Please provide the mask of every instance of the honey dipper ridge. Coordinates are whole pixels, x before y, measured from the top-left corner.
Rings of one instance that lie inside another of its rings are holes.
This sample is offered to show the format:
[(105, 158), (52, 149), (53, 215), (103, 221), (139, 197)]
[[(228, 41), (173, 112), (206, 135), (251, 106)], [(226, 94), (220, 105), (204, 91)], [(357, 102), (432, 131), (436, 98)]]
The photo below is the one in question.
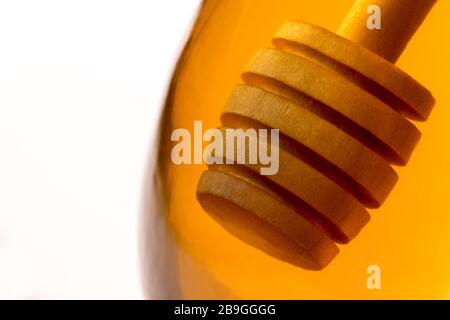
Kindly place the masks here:
[[(398, 179), (392, 165), (406, 165), (421, 135), (419, 131), (410, 120), (424, 121), (428, 118), (435, 102), (430, 92), (395, 65), (397, 59), (436, 1), (432, 0), (409, 1), (405, 0), (358, 0), (336, 34), (320, 27), (303, 22), (285, 22), (274, 36), (273, 43), (275, 48), (260, 50), (243, 71), (242, 78), (245, 84), (237, 85), (232, 92), (221, 117), (224, 128), (274, 128), (280, 129), (280, 165), (278, 175), (262, 176), (258, 173), (262, 165), (211, 165), (200, 179), (197, 189), (197, 197), (202, 207), (228, 231), (242, 240), (276, 258), (306, 269), (320, 270), (326, 267), (339, 252), (337, 244), (349, 243), (371, 219), (367, 208), (378, 208), (385, 201)], [(367, 9), (371, 4), (381, 7), (384, 22), (382, 31), (366, 29)], [(226, 154), (215, 155), (226, 159)]]

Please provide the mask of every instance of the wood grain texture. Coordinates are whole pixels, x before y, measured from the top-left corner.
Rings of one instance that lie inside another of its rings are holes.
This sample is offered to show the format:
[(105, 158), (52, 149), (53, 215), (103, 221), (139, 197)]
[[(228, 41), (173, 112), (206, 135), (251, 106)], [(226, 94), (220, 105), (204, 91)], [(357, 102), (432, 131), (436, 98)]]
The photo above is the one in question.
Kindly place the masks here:
[[(338, 30), (337, 34), (347, 39), (368, 49), (389, 61), (395, 63), (429, 12), (436, 2), (436, 0), (357, 0)], [(378, 6), (381, 10), (381, 15), (382, 19), (381, 30), (370, 30), (365, 26), (369, 15), (368, 8), (373, 5)]]
[(265, 127), (279, 129), (281, 133), (292, 139), (296, 144), (290, 148), (295, 152), (303, 153), (306, 157), (311, 159), (309, 164), (317, 167), (340, 184), (367, 206), (372, 207), (379, 207), (392, 189), (398, 178), (396, 173), (384, 160), (358, 141), (308, 110), (300, 107), (294, 103), (278, 95), (257, 88), (251, 89), (242, 86), (232, 93), (222, 116), (222, 123), (229, 127), (241, 127), (242, 118), (261, 124)]
[(203, 208), (216, 220), (230, 232), (242, 240), (277, 258), (306, 269), (317, 270), (323, 269), (335, 256), (339, 251), (336, 245), (318, 228), (282, 202), (278, 196), (265, 187), (239, 173), (235, 166), (223, 166), (216, 170), (206, 171), (201, 177), (197, 190), (197, 197)]
[(435, 103), (430, 91), (393, 64), (365, 48), (326, 29), (303, 22), (290, 22), (283, 24), (276, 34), (273, 40), (274, 45), (282, 50), (307, 57), (335, 71), (345, 78), (378, 98), (408, 118), (416, 120), (426, 120), (429, 116)]
[[(332, 70), (303, 57), (295, 55), (276, 49), (263, 49), (258, 52), (246, 68), (242, 76), (245, 82), (257, 86), (264, 86), (264, 79), (273, 79), (300, 92), (303, 96), (294, 93), (290, 95), (291, 90), (285, 90), (277, 84), (271, 85), (270, 89), (293, 100), (301, 105), (305, 105), (348, 133), (359, 139), (363, 143), (371, 143), (375, 150), (388, 161), (401, 165), (406, 164), (420, 137), (420, 133), (415, 126), (382, 102), (345, 79)], [(313, 101), (307, 101), (308, 96), (321, 104), (317, 104)]]
[[(260, 175), (260, 169), (265, 166), (260, 163), (246, 163), (242, 165), (252, 171), (252, 179), (258, 181), (270, 188), (307, 219), (321, 226), (331, 239), (339, 243), (347, 243), (354, 238), (369, 221), (370, 216), (365, 207), (346, 191), (333, 181), (317, 170), (289, 152), (285, 150), (282, 144), (279, 148), (279, 160), (280, 166), (277, 174), (264, 177)], [(231, 160), (226, 154), (227, 142), (223, 140), (223, 148), (215, 153), (215, 158), (222, 158), (225, 164), (225, 159)], [(244, 154), (245, 159), (249, 159), (250, 149), (255, 146), (257, 139), (250, 139), (250, 143), (246, 144), (245, 150), (238, 150)], [(250, 95), (252, 91), (259, 91), (255, 88), (243, 87), (238, 89), (240, 94)], [(237, 144), (233, 141), (233, 147), (235, 154), (233, 161), (237, 166)], [(222, 134), (226, 137), (226, 128), (221, 128)], [(248, 123), (249, 129), (253, 127), (252, 123)], [(215, 168), (216, 164), (209, 167)]]

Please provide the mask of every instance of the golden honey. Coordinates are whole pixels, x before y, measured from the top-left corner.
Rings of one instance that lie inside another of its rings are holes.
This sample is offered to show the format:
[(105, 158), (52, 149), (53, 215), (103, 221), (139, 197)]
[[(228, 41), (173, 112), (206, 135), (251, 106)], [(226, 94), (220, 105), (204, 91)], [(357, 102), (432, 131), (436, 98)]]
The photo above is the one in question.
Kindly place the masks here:
[[(171, 272), (167, 276), (174, 297), (193, 298), (298, 299), (375, 299), (450, 298), (450, 212), (446, 201), (450, 192), (450, 146), (447, 122), (450, 118), (450, 94), (448, 87), (450, 80), (450, 44), (446, 40), (450, 32), (450, 25), (447, 21), (450, 5), (446, 0), (438, 2), (396, 64), (430, 90), (437, 102), (430, 119), (424, 123), (414, 122), (424, 135), (406, 167), (394, 167), (401, 178), (381, 209), (370, 210), (371, 221), (349, 245), (340, 245), (341, 253), (322, 271), (305, 270), (271, 257), (241, 241), (227, 232), (202, 209), (196, 198), (196, 188), (205, 165), (175, 165), (171, 160), (171, 133), (178, 128), (193, 130), (194, 122), (200, 120), (206, 128), (219, 127), (221, 113), (235, 84), (242, 83), (241, 74), (250, 60), (259, 49), (273, 47), (271, 40), (284, 21), (301, 20), (336, 31), (354, 1), (244, 0), (206, 0), (203, 5), (189, 40), (177, 66), (168, 96), (162, 119), (158, 154), (157, 175), (158, 195), (154, 201), (162, 202), (156, 209), (166, 223), (160, 227), (169, 240), (161, 245), (160, 250), (168, 251), (161, 262)], [(374, 267), (380, 274), (380, 288), (374, 289), (367, 285)]]

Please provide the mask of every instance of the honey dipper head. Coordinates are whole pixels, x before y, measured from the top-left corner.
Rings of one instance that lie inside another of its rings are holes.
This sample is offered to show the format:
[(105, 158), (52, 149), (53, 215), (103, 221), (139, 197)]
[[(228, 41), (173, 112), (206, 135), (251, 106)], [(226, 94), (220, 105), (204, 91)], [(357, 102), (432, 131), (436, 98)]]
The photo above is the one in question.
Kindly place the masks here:
[[(400, 0), (393, 6), (392, 1), (380, 0), (369, 2), (382, 8), (387, 18), (387, 28), (374, 35), (361, 26), (362, 9), (367, 7), (369, 1), (359, 0), (355, 5), (339, 31), (340, 35), (303, 22), (285, 22), (272, 40), (276, 48), (260, 50), (244, 70), (242, 77), (245, 84), (236, 86), (227, 103), (221, 118), (224, 132), (229, 128), (248, 130), (244, 140), (228, 139), (217, 149), (208, 171), (203, 174), (198, 185), (197, 198), (204, 209), (227, 230), (245, 242), (276, 258), (307, 269), (320, 270), (330, 263), (339, 251), (336, 243), (349, 243), (371, 219), (366, 208), (377, 208), (384, 202), (399, 178), (391, 165), (406, 165), (420, 137), (420, 131), (408, 120), (426, 120), (434, 104), (434, 100), (430, 92), (393, 64), (430, 9), (435, 0), (419, 0), (414, 7), (410, 1)], [(279, 156), (279, 169), (276, 174), (264, 176), (260, 174), (263, 161), (250, 162), (254, 144), (261, 148), (259, 129), (279, 129), (279, 143), (268, 148)], [(397, 26), (388, 18), (401, 14), (401, 9), (414, 14), (410, 17), (401, 18), (403, 25)], [(239, 154), (248, 162), (239, 162)], [(397, 44), (392, 42), (393, 36), (399, 39)]]

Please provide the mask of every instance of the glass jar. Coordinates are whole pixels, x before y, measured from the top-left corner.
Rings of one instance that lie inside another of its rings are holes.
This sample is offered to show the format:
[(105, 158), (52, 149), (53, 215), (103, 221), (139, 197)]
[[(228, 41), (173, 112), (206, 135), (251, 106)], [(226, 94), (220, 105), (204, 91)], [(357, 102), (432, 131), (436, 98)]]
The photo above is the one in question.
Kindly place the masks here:
[[(423, 123), (414, 123), (424, 134), (407, 167), (395, 167), (400, 179), (387, 201), (380, 209), (370, 211), (372, 220), (351, 243), (340, 247), (341, 253), (322, 271), (308, 271), (273, 258), (230, 235), (203, 210), (196, 199), (196, 187), (206, 165), (175, 165), (171, 160), (171, 133), (178, 128), (193, 130), (194, 121), (202, 121), (204, 130), (220, 126), (220, 115), (233, 86), (241, 82), (240, 73), (258, 49), (273, 46), (270, 39), (285, 20), (301, 20), (335, 31), (352, 5), (352, 0), (329, 1), (325, 0), (207, 0), (203, 3), (189, 39), (176, 67), (161, 120), (158, 146), (150, 160), (143, 214), (142, 257), (145, 289), (148, 297), (198, 299), (383, 299), (450, 298), (450, 211), (447, 201), (450, 195), (450, 134), (447, 129), (450, 118), (450, 89), (450, 44), (447, 40), (450, 33), (449, 17), (450, 1), (439, 1), (396, 64), (430, 90), (438, 102), (430, 119)], [(381, 288), (372, 291), (367, 285), (372, 266), (377, 266), (381, 272)]]

